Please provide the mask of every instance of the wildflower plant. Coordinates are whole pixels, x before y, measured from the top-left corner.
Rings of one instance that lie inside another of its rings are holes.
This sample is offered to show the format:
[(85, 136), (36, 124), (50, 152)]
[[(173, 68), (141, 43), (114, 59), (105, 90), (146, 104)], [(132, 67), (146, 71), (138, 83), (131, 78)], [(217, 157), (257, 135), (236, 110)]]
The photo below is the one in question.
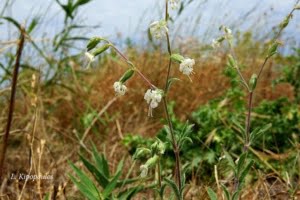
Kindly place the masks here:
[[(251, 117), (253, 105), (253, 97), (255, 93), (257, 86), (259, 80), (260, 80), (263, 70), (267, 63), (273, 56), (277, 54), (278, 47), (281, 44), (278, 40), (283, 30), (287, 27), (289, 23), (292, 18), (294, 11), (298, 10), (297, 1), (296, 6), (292, 10), (279, 25), (279, 28), (273, 39), (272, 39), (269, 47), (266, 51), (264, 60), (259, 69), (258, 75), (254, 72), (248, 82), (242, 72), (235, 53), (233, 45), (233, 37), (231, 29), (225, 26), (221, 26), (220, 29), (224, 34), (220, 37), (213, 40), (212, 45), (213, 48), (219, 47), (223, 42), (227, 42), (229, 46), (230, 50), (230, 54), (228, 56), (228, 66), (236, 70), (240, 79), (241, 84), (245, 87), (248, 93), (248, 101), (247, 112), (245, 120), (245, 128), (237, 122), (233, 122), (240, 130), (243, 134), (244, 144), (243, 152), (235, 162), (230, 154), (225, 151), (225, 157), (228, 163), (234, 174), (234, 187), (232, 192), (224, 185), (222, 185), (223, 192), (227, 200), (236, 200), (240, 198), (240, 193), (245, 180), (246, 175), (248, 174), (253, 164), (253, 160), (247, 161), (248, 153), (249, 149), (254, 141), (263, 134), (270, 128), (271, 128), (272, 124), (266, 124), (265, 126), (256, 128), (251, 131)], [(207, 191), (209, 195), (211, 200), (217, 200), (217, 194), (209, 187)]]
[[(120, 79), (113, 84), (113, 88), (117, 96), (123, 96), (130, 89), (124, 84), (136, 74), (142, 78), (148, 87), (144, 95), (144, 98), (149, 107), (148, 116), (153, 117), (153, 109), (157, 108), (162, 103), (165, 112), (170, 142), (172, 146), (176, 162), (175, 171), (175, 181), (167, 178), (164, 184), (169, 184), (174, 190), (178, 199), (182, 199), (183, 184), (180, 157), (179, 153), (180, 151), (180, 147), (188, 137), (185, 133), (183, 140), (181, 136), (177, 136), (173, 128), (167, 104), (168, 104), (168, 92), (173, 81), (177, 80), (179, 79), (170, 77), (172, 65), (172, 61), (179, 64), (179, 71), (188, 76), (190, 80), (193, 73), (193, 67), (195, 64), (195, 60), (190, 58), (186, 58), (178, 54), (173, 54), (172, 52), (170, 40), (168, 24), (169, 20), (169, 7), (176, 10), (180, 4), (180, 0), (165, 0), (165, 18), (151, 23), (149, 27), (150, 32), (153, 37), (158, 40), (166, 40), (166, 44), (168, 51), (169, 60), (168, 64), (165, 85), (161, 87), (155, 86), (120, 50), (107, 39), (99, 37), (95, 37), (90, 40), (87, 45), (86, 56), (89, 61), (89, 66), (95, 59), (95, 58), (109, 49), (115, 51), (128, 65), (128, 69)], [(134, 157), (136, 158), (145, 153), (149, 153), (149, 158), (144, 164), (140, 166), (140, 178), (146, 178), (150, 169), (157, 166), (158, 177), (157, 186), (157, 190), (159, 190), (160, 196), (163, 197), (163, 186), (160, 165), (160, 161), (164, 153), (165, 146), (158, 138), (153, 144), (150, 149), (145, 148), (141, 149), (138, 149)]]

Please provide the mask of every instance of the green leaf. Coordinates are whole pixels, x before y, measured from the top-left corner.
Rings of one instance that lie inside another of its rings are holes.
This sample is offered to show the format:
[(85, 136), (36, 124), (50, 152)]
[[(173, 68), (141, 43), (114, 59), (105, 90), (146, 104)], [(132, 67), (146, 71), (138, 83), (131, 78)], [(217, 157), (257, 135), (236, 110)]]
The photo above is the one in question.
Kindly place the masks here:
[(119, 193), (118, 195), (118, 199), (121, 200), (130, 200), (135, 195), (144, 189), (144, 187), (142, 186), (136, 186), (138, 187), (130, 188), (126, 189), (126, 190)]
[(270, 123), (268, 124), (267, 124), (261, 128), (258, 128), (254, 129), (250, 135), (250, 143), (254, 142), (260, 135), (264, 133), (272, 127), (272, 124)]
[(40, 18), (37, 17), (33, 18), (33, 19), (30, 24), (27, 30), (27, 33), (30, 34), (34, 29), (37, 25), (39, 20), (39, 19)]
[(47, 193), (45, 197), (44, 196), (44, 200), (50, 200), (50, 193)]
[(239, 196), (240, 190), (236, 191), (233, 195), (232, 200), (238, 200), (239, 198)]
[(237, 174), (239, 175), (240, 174), (245, 163), (246, 157), (247, 157), (247, 153), (242, 153), (242, 154), (239, 159), (238, 161), (237, 168)]
[(180, 194), (180, 189), (179, 189), (174, 181), (168, 178), (164, 178), (164, 180), (166, 183), (166, 184), (170, 186), (170, 187), (173, 191), (177, 199), (177, 200), (181, 200), (183, 199), (181, 193)]
[(233, 160), (233, 159), (230, 154), (226, 151), (224, 151), (224, 153), (230, 167), (231, 167), (235, 174), (236, 176), (236, 166)]
[(211, 188), (207, 188), (207, 192), (210, 198), (210, 200), (218, 200), (217, 195)]
[(80, 154), (80, 158), (85, 166), (93, 175), (98, 183), (104, 188), (108, 185), (109, 181), (105, 175), (101, 172), (93, 165), (88, 161), (81, 155)]
[(227, 200), (231, 200), (229, 191), (228, 190), (226, 186), (222, 184), (221, 185), (221, 186), (225, 195), (225, 196)]
[(102, 153), (102, 155), (100, 155), (96, 148), (94, 144), (92, 144), (93, 148), (92, 149), (93, 154), (93, 158), (96, 163), (96, 165), (100, 172), (107, 178), (111, 177), (110, 176), (109, 167), (107, 161)]
[(180, 81), (180, 79), (176, 78), (169, 78), (167, 84), (167, 92), (168, 92), (172, 84), (177, 81)]
[(72, 163), (69, 163), (71, 167), (79, 178), (80, 179), (76, 179), (74, 176), (70, 175), (69, 176), (72, 181), (78, 188), (83, 195), (90, 200), (97, 200), (102, 199), (96, 187), (86, 174), (83, 172)]
[(17, 27), (20, 31), (22, 30), (21, 25), (14, 19), (10, 17), (0, 17), (0, 19), (3, 19), (11, 23)]
[[(110, 183), (109, 183), (105, 189), (104, 188), (103, 195), (104, 199), (107, 199), (111, 194), (116, 187), (117, 183), (118, 180), (121, 175), (121, 170), (123, 166), (123, 160), (119, 163), (117, 171), (114, 177)], [(121, 162), (121, 166), (120, 164)]]
[(246, 166), (243, 171), (242, 171), (240, 176), (239, 179), (240, 184), (244, 184), (243, 183), (245, 179), (245, 178), (249, 172), (254, 162), (252, 159)]

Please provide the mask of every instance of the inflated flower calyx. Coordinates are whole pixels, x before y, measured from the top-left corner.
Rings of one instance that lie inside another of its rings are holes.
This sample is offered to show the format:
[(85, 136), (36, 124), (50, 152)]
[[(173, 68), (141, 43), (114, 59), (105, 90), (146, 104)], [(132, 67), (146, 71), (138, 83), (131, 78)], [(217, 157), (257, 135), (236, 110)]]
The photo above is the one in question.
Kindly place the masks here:
[(296, 11), (297, 10), (300, 10), (300, 4), (299, 4), (295, 6)]
[(149, 158), (145, 164), (140, 166), (140, 170), (141, 172), (140, 176), (143, 178), (145, 178), (148, 174), (148, 172), (149, 168), (153, 167), (158, 162), (159, 158), (159, 156), (155, 155), (153, 157)]
[(253, 91), (255, 90), (257, 82), (257, 78), (258, 78), (256, 74), (253, 74), (250, 79), (249, 84), (250, 90)]
[(134, 74), (134, 70), (132, 69), (130, 69), (126, 71), (120, 79), (120, 82), (124, 83), (131, 78)]
[(237, 66), (235, 59), (231, 56), (233, 55), (228, 55), (228, 62), (230, 67), (236, 68)]
[(95, 56), (100, 55), (101, 54), (107, 50), (111, 45), (112, 44), (106, 44), (98, 48), (94, 51), (91, 53)]
[(94, 37), (90, 39), (87, 45), (87, 51), (89, 51), (96, 47), (101, 41), (103, 39), (98, 37)]
[(172, 54), (171, 56), (171, 60), (175, 62), (180, 63), (184, 60), (184, 57), (179, 54)]

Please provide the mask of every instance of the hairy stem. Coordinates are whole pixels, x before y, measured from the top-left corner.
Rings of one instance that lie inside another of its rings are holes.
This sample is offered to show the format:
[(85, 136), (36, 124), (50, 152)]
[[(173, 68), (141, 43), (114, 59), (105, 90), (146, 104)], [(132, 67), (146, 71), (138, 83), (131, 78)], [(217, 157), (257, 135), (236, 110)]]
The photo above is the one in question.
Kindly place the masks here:
[[(175, 138), (175, 135), (173, 127), (170, 116), (167, 105), (167, 98), (165, 97), (164, 96), (163, 101), (164, 107), (167, 120), (171, 135), (173, 149), (175, 157), (175, 165), (176, 163), (175, 170), (175, 175), (179, 189), (183, 188), (182, 187), (181, 182), (181, 168), (180, 163), (181, 165), (180, 156), (180, 150), (178, 146), (177, 142)], [(172, 64), (171, 57), (172, 54), (170, 40), (168, 32), (166, 32), (167, 43), (168, 53), (170, 57), (168, 64), (168, 68), (166, 80), (165, 89), (165, 93), (167, 96), (167, 93), (168, 81), (170, 77), (170, 73)], [(168, 0), (166, 0), (165, 11), (165, 21), (168, 22), (169, 15), (168, 14)]]
[(15, 61), (13, 76), (11, 88), (11, 94), (9, 106), (8, 116), (7, 123), (5, 131), (5, 134), (3, 138), (2, 145), (0, 160), (0, 181), (2, 180), (4, 163), (7, 147), (8, 140), (12, 122), (13, 118), (14, 107), (15, 101), (15, 97), (17, 82), (19, 69), (20, 67), (20, 62), (23, 49), (24, 45), (25, 37), (25, 33), (23, 29), (21, 29), (20, 37), (17, 51), (16, 56), (16, 63)]

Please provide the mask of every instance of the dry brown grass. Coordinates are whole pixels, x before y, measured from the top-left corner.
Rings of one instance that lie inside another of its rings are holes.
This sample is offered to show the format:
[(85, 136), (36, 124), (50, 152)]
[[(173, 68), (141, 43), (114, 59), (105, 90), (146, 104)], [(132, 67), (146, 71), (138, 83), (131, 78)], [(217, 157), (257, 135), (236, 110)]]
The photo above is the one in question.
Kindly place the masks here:
[[(38, 165), (38, 148), (43, 138), (46, 142), (41, 161), (41, 174), (53, 174), (53, 181), (42, 181), (41, 186), (41, 195), (49, 192), (56, 194), (59, 200), (76, 195), (76, 190), (66, 175), (71, 171), (66, 161), (70, 160), (76, 162), (78, 158), (77, 153), (82, 148), (76, 135), (82, 135), (86, 129), (82, 124), (82, 119), (84, 115), (92, 111), (99, 113), (105, 105), (115, 97), (112, 85), (125, 71), (127, 66), (117, 58), (108, 57), (98, 66), (81, 74), (82, 66), (76, 63), (70, 63), (75, 73), (67, 75), (60, 83), (46, 86), (41, 82), (38, 97), (38, 104), (37, 108), (31, 106), (32, 93), (36, 93), (30, 87), (30, 78), (23, 76), (20, 82), (17, 98), (16, 108), (5, 167), (7, 180), (2, 183), (0, 193), (5, 195), (1, 199), (17, 199), (25, 181), (14, 181), (9, 178), (11, 174), (27, 173), (30, 166), (29, 160), (33, 157), (34, 165), (32, 174), (36, 174)], [(147, 118), (147, 106), (143, 98), (144, 92), (148, 89), (139, 77), (135, 76), (127, 85), (129, 90), (125, 97), (117, 98), (101, 117), (101, 120), (97, 121), (87, 136), (85, 143), (89, 149), (89, 141), (93, 141), (100, 151), (104, 152), (110, 162), (112, 170), (116, 167), (116, 163), (123, 157), (129, 158), (127, 151), (120, 141), (126, 133), (139, 134), (146, 137), (153, 137), (162, 126), (163, 108), (155, 109), (153, 118)], [(178, 65), (172, 65), (172, 76), (180, 77), (181, 81), (175, 83), (171, 90), (169, 100), (176, 102), (175, 113), (182, 120), (187, 119), (192, 111), (212, 99), (222, 95), (229, 86), (229, 82), (222, 72), (226, 63), (225, 54), (219, 53), (218, 57), (206, 57), (199, 55), (198, 51), (185, 53), (197, 58), (192, 84), (188, 78), (178, 73)], [(129, 57), (154, 84), (160, 87), (164, 86), (167, 61), (166, 56), (160, 52), (136, 52), (128, 50)], [(277, 72), (273, 68), (274, 64), (270, 63), (266, 69), (263, 80), (256, 98), (256, 103), (262, 99), (274, 99), (280, 96), (293, 97), (290, 85), (279, 85), (275, 91), (270, 88), (271, 81), (277, 76)], [(21, 199), (39, 199), (38, 182), (29, 181)], [(0, 107), (0, 132), (3, 133), (7, 110), (8, 90), (1, 95)], [(191, 184), (188, 190), (187, 199), (205, 199), (205, 186), (198, 186)], [(258, 66), (262, 61), (256, 57), (247, 56), (243, 61), (249, 64), (245, 71), (247, 77), (251, 76), (251, 71), (258, 68), (252, 66)], [(30, 144), (29, 140), (33, 135), (34, 129), (33, 156), (29, 154)], [(131, 165), (130, 158), (125, 164), (127, 169)], [(34, 127), (34, 116), (38, 122)], [(70, 89), (61, 86), (65, 85)]]

